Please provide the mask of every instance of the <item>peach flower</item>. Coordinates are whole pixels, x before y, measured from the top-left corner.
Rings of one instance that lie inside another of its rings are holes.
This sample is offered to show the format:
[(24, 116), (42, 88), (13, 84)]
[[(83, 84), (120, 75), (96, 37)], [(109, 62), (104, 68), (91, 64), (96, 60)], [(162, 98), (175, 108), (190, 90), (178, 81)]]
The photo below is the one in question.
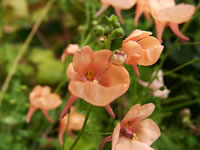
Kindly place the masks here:
[(134, 25), (136, 26), (138, 25), (138, 21), (141, 15), (144, 13), (145, 18), (151, 23), (152, 23), (152, 20), (150, 16), (150, 7), (149, 0), (137, 0), (136, 10), (135, 12)]
[[(63, 135), (66, 129), (67, 125), (68, 125), (67, 131), (70, 136), (74, 137), (73, 132), (72, 134), (72, 130), (81, 130), (83, 126), (85, 118), (82, 114), (75, 111), (75, 107), (71, 107), (71, 110), (70, 115), (65, 115), (65, 116), (62, 120), (60, 117), (60, 125), (58, 137), (59, 137), (59, 142), (62, 146), (63, 144)], [(69, 123), (68, 121), (69, 118)]]
[(125, 10), (129, 9), (135, 5), (136, 1), (137, 0), (101, 0), (102, 5), (100, 9), (95, 15), (95, 17), (97, 17), (101, 14), (111, 5), (114, 9), (117, 15), (118, 16), (119, 16), (121, 24), (122, 23), (124, 23), (123, 19), (121, 15), (121, 10)]
[(142, 106), (139, 104), (133, 106), (128, 112), (124, 118), (120, 123), (118, 123), (114, 130), (112, 135), (104, 139), (102, 143), (100, 144), (99, 149), (100, 150), (101, 150), (104, 144), (109, 141), (112, 141), (112, 150), (154, 150), (149, 146), (156, 140), (157, 140), (160, 135), (160, 130), (156, 123), (153, 120), (149, 119), (144, 119), (151, 115), (155, 107), (155, 105), (151, 103)]
[[(162, 70), (159, 70), (156, 80), (155, 78), (149, 87), (152, 91), (152, 95), (156, 97), (160, 97), (160, 98), (164, 99), (168, 98), (168, 96), (170, 92), (167, 88), (163, 90), (160, 90), (160, 88), (164, 86), (163, 74)], [(141, 81), (143, 80), (138, 80), (139, 84), (140, 84), (145, 87), (147, 87), (149, 83), (147, 82)], [(155, 75), (155, 71), (152, 75), (152, 79)]]
[(180, 32), (179, 28), (179, 24), (181, 24), (190, 20), (195, 11), (195, 7), (193, 5), (185, 4), (181, 3), (181, 4), (176, 5), (174, 0), (150, 0), (150, 5), (151, 13), (153, 17), (155, 20), (157, 36), (157, 37), (162, 43), (162, 36), (165, 26), (169, 26), (174, 33), (176, 35), (181, 39), (186, 41), (190, 39), (189, 38), (185, 36)]
[(82, 50), (74, 54), (73, 63), (69, 65), (67, 72), (68, 77), (70, 78), (70, 82), (68, 88), (71, 94), (61, 115), (61, 118), (63, 118), (72, 104), (76, 101), (78, 97), (82, 98), (82, 99), (91, 104), (97, 106), (104, 106), (111, 116), (114, 117), (114, 114), (109, 104), (117, 98), (124, 94), (128, 90), (130, 81), (129, 77), (129, 73), (127, 71), (123, 66), (110, 63), (110, 57), (112, 56), (112, 52), (108, 50), (102, 50), (95, 52), (89, 47), (85, 45)]
[(33, 114), (34, 114), (37, 109), (40, 109), (48, 121), (49, 120), (50, 122), (54, 122), (48, 114), (48, 110), (51, 110), (57, 108), (62, 102), (59, 96), (59, 95), (52, 93), (50, 87), (46, 86), (43, 87), (39, 85), (36, 85), (33, 90), (30, 94), (29, 96), (30, 104), (29, 110), (26, 118), (26, 122), (29, 123)]
[(135, 30), (123, 41), (122, 45), (122, 49), (128, 56), (127, 61), (126, 59), (126, 64), (132, 65), (132, 67), (138, 77), (140, 76), (139, 72), (137, 68), (137, 64), (138, 65), (148, 66), (154, 64), (158, 60), (163, 49), (163, 47), (160, 43), (159, 40), (152, 36), (149, 36), (153, 33), (140, 30)]
[(78, 44), (69, 44), (66, 48), (61, 57), (61, 61), (64, 62), (66, 56), (67, 57), (68, 55), (72, 55), (73, 56), (76, 52), (80, 50), (80, 48)]

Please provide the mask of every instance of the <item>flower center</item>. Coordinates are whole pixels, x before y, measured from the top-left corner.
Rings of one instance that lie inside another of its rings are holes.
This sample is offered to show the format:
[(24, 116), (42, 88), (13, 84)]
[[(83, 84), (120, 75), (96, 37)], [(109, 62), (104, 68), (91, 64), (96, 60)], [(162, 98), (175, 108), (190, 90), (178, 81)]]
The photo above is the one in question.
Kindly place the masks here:
[(84, 74), (87, 79), (93, 81), (94, 80), (95, 72), (92, 70), (87, 70)]
[(131, 125), (133, 122), (133, 120), (126, 122), (125, 125), (127, 127), (131, 126)]
[(123, 136), (133, 140), (138, 140), (138, 138), (135, 132), (131, 131), (132, 130), (125, 126), (121, 128), (120, 131), (120, 136)]

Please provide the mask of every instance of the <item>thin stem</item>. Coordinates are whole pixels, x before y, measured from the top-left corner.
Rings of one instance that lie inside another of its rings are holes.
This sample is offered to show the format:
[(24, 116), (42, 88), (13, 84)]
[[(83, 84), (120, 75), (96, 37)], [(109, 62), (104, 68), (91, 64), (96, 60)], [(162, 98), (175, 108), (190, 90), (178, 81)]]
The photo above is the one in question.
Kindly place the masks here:
[(196, 58), (192, 60), (183, 64), (183, 65), (177, 67), (169, 71), (164, 73), (164, 76), (170, 74), (183, 68), (194, 63), (198, 61), (200, 61), (200, 59), (196, 59)]
[(60, 82), (57, 86), (55, 90), (55, 93), (59, 93), (60, 89), (65, 85), (68, 80), (67, 77), (65, 80)]
[(164, 102), (161, 98), (161, 102), (164, 104), (168, 104), (172, 102), (183, 100), (187, 99), (188, 97), (185, 95), (180, 95), (182, 96), (172, 97), (174, 98), (165, 99)]
[(6, 91), (13, 76), (20, 61), (22, 57), (26, 51), (32, 39), (36, 33), (44, 18), (48, 12), (55, 0), (50, 0), (46, 5), (43, 10), (40, 16), (37, 21), (34, 25), (32, 29), (32, 30), (28, 36), (21, 49), (16, 57), (16, 58), (10, 70), (2, 87), (2, 89), (0, 95), (0, 105), (1, 105), (4, 94)]
[(200, 41), (195, 41), (197, 42), (192, 42), (182, 43), (178, 43), (181, 45), (200, 45)]
[(112, 34), (108, 35), (108, 37), (106, 39), (105, 45), (105, 49), (110, 49), (112, 38)]
[(188, 101), (190, 102), (185, 102), (180, 104), (174, 105), (169, 108), (166, 108), (162, 111), (170, 111), (184, 107), (188, 106), (189, 105), (196, 104), (194, 103), (199, 103), (200, 101), (200, 99), (196, 99), (196, 100), (191, 101), (193, 100)]
[(97, 135), (111, 135), (113, 133), (111, 132), (86, 132), (86, 134)]
[(86, 116), (83, 126), (78, 136), (75, 140), (73, 144), (71, 146), (69, 150), (73, 150), (76, 145), (81, 137), (84, 131), (87, 124), (87, 122), (89, 118), (90, 112), (91, 114), (92, 106), (90, 105), (88, 110)]

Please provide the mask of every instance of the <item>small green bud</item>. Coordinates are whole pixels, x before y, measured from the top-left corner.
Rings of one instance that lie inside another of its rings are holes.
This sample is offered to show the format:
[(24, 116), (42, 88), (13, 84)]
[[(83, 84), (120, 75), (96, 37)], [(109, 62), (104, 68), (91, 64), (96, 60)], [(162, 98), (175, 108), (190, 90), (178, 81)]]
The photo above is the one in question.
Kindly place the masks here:
[(122, 38), (124, 35), (125, 34), (123, 29), (122, 28), (118, 28), (114, 30), (112, 36), (114, 38)]
[(92, 23), (94, 26), (98, 24), (98, 23), (95, 19)]
[(81, 25), (78, 27), (78, 31), (81, 32), (85, 32), (86, 28), (85, 26)]
[(95, 27), (94, 32), (96, 35), (96, 36), (100, 37), (98, 36), (104, 36), (105, 31), (104, 27), (103, 27), (100, 25), (99, 25)]
[(159, 88), (162, 92), (163, 91), (168, 87), (165, 86), (163, 86)]
[(111, 16), (106, 18), (108, 22), (112, 24), (114, 27), (119, 28), (120, 26), (120, 24), (117, 17), (115, 15), (111, 15)]
[(117, 28), (121, 27), (120, 26), (120, 24), (117, 17), (114, 15), (111, 16), (113, 26)]
[(108, 26), (106, 26), (105, 29), (105, 34), (108, 35), (112, 33), (112, 27)]

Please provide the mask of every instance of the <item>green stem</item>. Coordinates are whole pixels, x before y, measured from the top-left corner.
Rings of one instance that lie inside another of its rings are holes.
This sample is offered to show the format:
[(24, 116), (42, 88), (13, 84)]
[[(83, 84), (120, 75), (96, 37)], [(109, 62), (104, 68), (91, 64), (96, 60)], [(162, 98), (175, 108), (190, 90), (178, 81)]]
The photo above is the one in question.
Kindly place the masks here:
[(164, 104), (167, 104), (173, 102), (181, 100), (184, 100), (188, 98), (186, 95), (183, 95), (179, 96), (167, 99), (163, 101), (161, 98), (161, 102)]
[(37, 21), (34, 25), (32, 29), (32, 30), (28, 36), (21, 49), (16, 57), (16, 59), (15, 59), (13, 64), (10, 70), (2, 87), (2, 89), (0, 95), (0, 105), (1, 105), (4, 94), (6, 91), (13, 76), (20, 61), (22, 57), (26, 51), (29, 45), (37, 31), (43, 20), (46, 15), (51, 7), (55, 0), (50, 0), (46, 5), (43, 10), (40, 16)]
[(83, 43), (86, 33), (90, 25), (90, 3), (88, 0), (85, 4), (85, 8), (86, 6), (85, 10), (86, 18), (86, 22), (84, 27), (84, 31), (81, 35), (81, 42), (80, 45), (84, 45), (82, 44), (81, 43)]
[(90, 39), (91, 39), (92, 35), (91, 33), (89, 34), (88, 35), (85, 40), (81, 43), (81, 47), (87, 44)]
[(81, 137), (84, 131), (87, 124), (87, 122), (89, 118), (90, 112), (91, 114), (92, 106), (90, 105), (88, 110), (86, 116), (83, 126), (78, 136), (75, 140), (73, 144), (71, 146), (69, 150), (73, 150), (76, 145)]
[(196, 100), (191, 101), (179, 104), (171, 106), (170, 108), (166, 108), (162, 111), (172, 111), (180, 108), (185, 107), (189, 105), (195, 104), (200, 102), (200, 99), (196, 99)]
[(192, 42), (182, 43), (178, 43), (181, 45), (200, 45), (200, 41), (195, 41), (197, 42)]
[(56, 88), (55, 93), (59, 93), (60, 89), (65, 85), (68, 80), (68, 78), (64, 79), (66, 80), (60, 82)]
[(111, 132), (86, 132), (86, 134), (99, 135), (111, 135), (113, 133)]
[(188, 62), (184, 63), (184, 64), (173, 69), (169, 71), (164, 73), (164, 77), (165, 76), (179, 70), (185, 67), (194, 63), (198, 61), (200, 61), (200, 59), (194, 58), (194, 59)]
[(106, 39), (105, 45), (105, 49), (110, 49), (112, 38), (112, 34), (108, 35), (108, 37)]

